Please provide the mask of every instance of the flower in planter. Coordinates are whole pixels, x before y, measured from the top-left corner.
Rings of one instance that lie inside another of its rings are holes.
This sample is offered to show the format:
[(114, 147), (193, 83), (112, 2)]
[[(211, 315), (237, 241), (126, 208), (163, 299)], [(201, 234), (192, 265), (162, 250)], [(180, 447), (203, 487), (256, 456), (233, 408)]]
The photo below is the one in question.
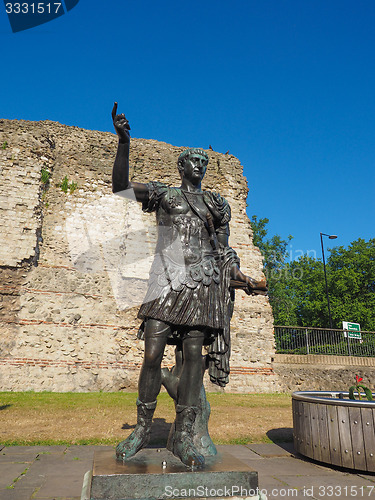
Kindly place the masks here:
[(361, 400), (361, 398), (362, 400), (360, 388), (361, 390), (362, 388), (365, 393), (367, 400), (372, 401), (373, 399), (371, 390), (362, 384), (359, 383), (362, 382), (363, 378), (356, 375), (356, 384), (350, 387), (349, 390), (349, 399), (355, 400), (356, 399), (354, 393), (355, 389), (358, 393), (358, 399)]

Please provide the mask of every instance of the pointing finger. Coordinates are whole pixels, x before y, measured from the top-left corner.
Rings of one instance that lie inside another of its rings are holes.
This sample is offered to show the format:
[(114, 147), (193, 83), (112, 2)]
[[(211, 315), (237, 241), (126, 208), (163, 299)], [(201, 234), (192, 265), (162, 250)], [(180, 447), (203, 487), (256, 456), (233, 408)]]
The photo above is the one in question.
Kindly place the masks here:
[(112, 111), (112, 118), (114, 121), (115, 115), (116, 117), (118, 104), (117, 102), (114, 102), (114, 105)]

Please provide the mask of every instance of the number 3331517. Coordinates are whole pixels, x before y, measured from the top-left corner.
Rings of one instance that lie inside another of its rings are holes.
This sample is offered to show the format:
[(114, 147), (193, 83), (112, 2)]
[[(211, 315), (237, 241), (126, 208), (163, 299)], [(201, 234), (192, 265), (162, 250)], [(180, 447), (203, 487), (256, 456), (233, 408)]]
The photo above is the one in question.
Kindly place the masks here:
[(47, 3), (41, 2), (43, 3), (37, 2), (39, 3), (6, 3), (6, 13), (9, 14), (57, 14), (62, 4), (60, 3)]

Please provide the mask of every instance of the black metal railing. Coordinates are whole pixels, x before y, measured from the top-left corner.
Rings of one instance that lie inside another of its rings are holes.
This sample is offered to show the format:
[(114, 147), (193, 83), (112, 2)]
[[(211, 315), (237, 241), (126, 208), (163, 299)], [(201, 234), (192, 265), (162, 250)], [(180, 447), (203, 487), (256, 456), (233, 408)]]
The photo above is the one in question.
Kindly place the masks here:
[(307, 327), (274, 326), (274, 331), (276, 350), (277, 353), (294, 354), (316, 354), (335, 355), (365, 357), (375, 357), (375, 332), (366, 331), (356, 332), (349, 332), (344, 330)]

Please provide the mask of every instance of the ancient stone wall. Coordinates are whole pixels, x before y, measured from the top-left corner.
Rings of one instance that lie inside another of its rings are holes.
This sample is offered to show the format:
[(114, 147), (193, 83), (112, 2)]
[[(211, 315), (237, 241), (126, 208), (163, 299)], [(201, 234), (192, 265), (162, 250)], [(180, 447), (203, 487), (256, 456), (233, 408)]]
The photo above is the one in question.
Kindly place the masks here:
[(346, 356), (316, 355), (300, 355), (276, 354), (274, 360), (273, 366), (275, 377), (277, 378), (279, 390), (285, 392), (317, 390), (330, 391), (342, 391), (347, 392), (350, 386), (354, 385), (356, 380), (356, 375), (362, 377), (364, 384), (373, 390), (373, 381), (375, 377), (375, 358), (370, 358)]
[[(136, 318), (137, 309), (146, 287), (148, 271), (155, 243), (154, 214), (143, 214), (137, 202), (111, 193), (111, 170), (116, 151), (117, 140), (114, 134), (79, 129), (48, 121), (38, 122), (0, 120), (0, 165), (3, 182), (0, 191), (0, 346), (0, 390), (108, 391), (135, 390), (144, 346), (136, 337), (140, 321)], [(232, 325), (231, 381), (226, 390), (243, 392), (279, 390), (271, 361), (274, 351), (271, 308), (266, 297), (250, 297), (238, 290)], [(251, 227), (245, 212), (247, 189), (240, 162), (233, 156), (207, 151), (211, 160), (203, 188), (217, 191), (227, 198), (232, 208), (230, 243), (240, 256), (242, 270), (257, 279), (263, 278), (261, 253), (252, 244)], [(177, 157), (183, 149), (153, 140), (131, 139), (131, 177), (139, 181), (159, 180), (171, 185), (178, 185), (180, 179), (176, 167)], [(167, 365), (173, 365), (173, 352), (168, 350), (163, 361)], [(134, 272), (134, 262), (142, 271), (140, 276)], [(206, 384), (211, 391), (219, 388)]]

